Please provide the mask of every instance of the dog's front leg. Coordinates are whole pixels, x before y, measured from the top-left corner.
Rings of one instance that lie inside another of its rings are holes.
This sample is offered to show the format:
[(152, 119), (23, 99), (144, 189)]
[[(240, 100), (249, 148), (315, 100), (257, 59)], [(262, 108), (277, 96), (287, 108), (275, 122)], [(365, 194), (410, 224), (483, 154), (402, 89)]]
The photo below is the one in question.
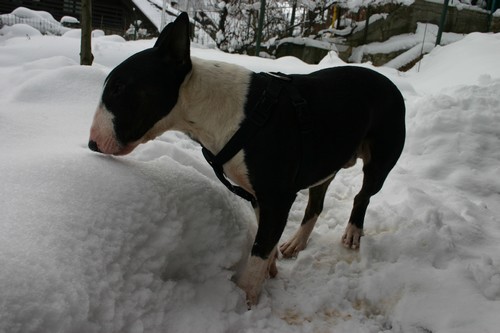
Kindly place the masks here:
[(257, 304), (265, 279), (270, 276), (273, 277), (277, 274), (277, 270), (275, 262), (277, 252), (277, 244), (284, 230), (287, 220), (289, 211), (295, 198), (295, 193), (291, 194), (278, 194), (266, 196), (262, 199), (258, 197), (258, 217), (259, 223), (255, 241), (252, 248), (250, 257), (244, 270), (237, 283), (240, 288), (245, 291), (249, 308), (253, 305)]
[(251, 255), (243, 272), (237, 283), (240, 288), (246, 293), (246, 300), (249, 310), (253, 305), (257, 304), (262, 288), (266, 278), (275, 276), (277, 272), (275, 261), (275, 257), (276, 249), (271, 252), (268, 258), (262, 258), (258, 256)]

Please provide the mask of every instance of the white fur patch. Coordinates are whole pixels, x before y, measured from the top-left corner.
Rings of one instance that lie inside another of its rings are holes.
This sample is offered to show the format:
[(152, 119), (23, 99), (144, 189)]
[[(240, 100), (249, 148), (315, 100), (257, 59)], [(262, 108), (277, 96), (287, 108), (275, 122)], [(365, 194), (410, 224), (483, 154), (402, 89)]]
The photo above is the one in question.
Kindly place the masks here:
[(314, 187), (322, 184), (331, 179), (335, 177), (338, 171), (335, 171), (334, 173), (323, 179), (309, 186), (308, 188)]
[(117, 142), (115, 132), (114, 133), (113, 120), (114, 116), (108, 111), (102, 103), (100, 103), (96, 111), (94, 116), (93, 121), (90, 132), (90, 140), (95, 141), (97, 144), (100, 151), (107, 154), (111, 154), (119, 150), (119, 146)]
[(90, 132), (90, 140), (96, 142), (98, 147), (99, 151), (105, 154), (122, 155), (130, 153), (138, 144), (138, 142), (131, 143), (125, 146), (120, 145), (116, 137), (113, 124), (114, 115), (108, 111), (102, 102), (101, 102), (96, 110)]
[(250, 256), (245, 269), (242, 274), (237, 283), (240, 288), (246, 293), (247, 301), (249, 306), (257, 304), (263, 284), (268, 274), (269, 268), (269, 259), (263, 259), (259, 257), (255, 256)]
[(280, 250), (285, 258), (289, 258), (297, 256), (299, 252), (305, 249), (309, 238), (312, 231), (318, 219), (319, 215), (315, 215), (305, 223), (301, 225), (297, 231), (291, 239), (284, 243), (280, 246)]
[(342, 242), (345, 247), (353, 249), (359, 249), (360, 244), (360, 240), (363, 235), (363, 229), (361, 229), (357, 227), (353, 224), (349, 222), (347, 225), (346, 229), (343, 236), (342, 237)]
[[(219, 152), (237, 130), (244, 117), (244, 107), (249, 87), (252, 72), (240, 66), (225, 63), (192, 58), (193, 69), (181, 86), (177, 103), (168, 116), (159, 121), (144, 137), (141, 141), (145, 142), (161, 134), (167, 130), (177, 130), (182, 131), (201, 143), (215, 155)], [(224, 165), (224, 171), (229, 179), (249, 192), (255, 194), (248, 178), (248, 172), (244, 159), (244, 154), (241, 150), (237, 155)]]

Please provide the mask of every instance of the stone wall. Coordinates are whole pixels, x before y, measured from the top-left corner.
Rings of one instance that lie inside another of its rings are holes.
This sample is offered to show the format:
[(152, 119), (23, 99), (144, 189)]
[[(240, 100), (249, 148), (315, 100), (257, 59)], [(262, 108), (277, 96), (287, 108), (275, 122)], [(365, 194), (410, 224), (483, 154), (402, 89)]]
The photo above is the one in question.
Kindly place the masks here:
[[(345, 42), (336, 45), (340, 58), (347, 62), (354, 47), (374, 42), (383, 42), (393, 36), (416, 32), (417, 22), (428, 23), (439, 25), (444, 4), (422, 0), (416, 0), (411, 6), (396, 6), (392, 5), (386, 10), (390, 14), (384, 19), (380, 19), (370, 24), (367, 31), (361, 30), (345, 38)], [(500, 32), (500, 17), (489, 17), (489, 12), (475, 8), (461, 8), (454, 6), (449, 6), (444, 27), (444, 32), (466, 33), (477, 32)], [(303, 45), (285, 43), (277, 48), (275, 55), (279, 57), (290, 55), (297, 57), (308, 63), (318, 63), (327, 51)], [(379, 65), (386, 63), (399, 53), (382, 55), (383, 59), (367, 59)]]
[[(417, 22), (428, 23), (439, 25), (443, 8), (443, 4), (421, 0), (416, 0), (411, 6), (401, 6), (390, 13), (386, 19), (381, 19), (369, 25), (367, 34), (364, 30), (356, 33), (350, 36), (346, 39), (346, 44), (353, 47), (373, 42), (381, 42), (386, 40), (393, 36), (402, 34), (415, 32), (417, 26)], [(500, 17), (493, 17), (489, 27), (489, 13), (479, 9), (472, 9), (449, 6), (444, 27), (445, 32), (465, 33), (478, 32), (500, 32)]]
[(324, 49), (310, 46), (290, 43), (281, 43), (277, 48), (275, 54), (276, 58), (287, 56), (293, 56), (300, 59), (305, 62), (311, 64), (317, 64), (328, 54), (329, 50)]

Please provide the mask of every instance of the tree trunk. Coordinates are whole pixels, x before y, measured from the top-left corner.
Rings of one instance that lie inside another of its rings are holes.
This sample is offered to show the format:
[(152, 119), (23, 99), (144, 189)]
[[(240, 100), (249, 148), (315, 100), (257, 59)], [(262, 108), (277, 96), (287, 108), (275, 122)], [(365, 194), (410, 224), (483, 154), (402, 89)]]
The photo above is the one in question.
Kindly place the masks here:
[(81, 40), (80, 63), (82, 65), (92, 65), (93, 60), (94, 58), (91, 49), (92, 20), (91, 0), (82, 0), (81, 9)]

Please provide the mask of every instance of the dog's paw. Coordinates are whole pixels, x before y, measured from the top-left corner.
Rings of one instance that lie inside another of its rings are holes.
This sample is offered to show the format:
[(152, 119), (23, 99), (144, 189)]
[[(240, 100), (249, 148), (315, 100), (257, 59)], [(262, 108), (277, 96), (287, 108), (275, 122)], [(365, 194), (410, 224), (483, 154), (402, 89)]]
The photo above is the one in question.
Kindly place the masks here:
[(292, 238), (287, 241), (280, 246), (280, 250), (284, 258), (288, 258), (297, 257), (298, 253), (306, 248), (308, 240), (310, 236), (316, 222), (318, 218), (318, 215), (315, 215), (305, 223), (303, 223), (297, 231)]
[(280, 246), (280, 251), (282, 254), (284, 258), (292, 258), (297, 256), (299, 252), (305, 249), (307, 244), (307, 239), (302, 239), (304, 238), (297, 234), (295, 234), (292, 238), (287, 241)]
[(258, 303), (260, 295), (260, 289), (258, 292), (254, 291), (246, 291), (246, 301), (247, 309), (251, 311), (252, 307), (256, 306)]
[[(273, 268), (273, 262), (272, 257), (265, 259), (255, 256), (250, 256), (245, 268), (237, 282), (238, 287), (245, 291), (247, 304), (249, 308), (258, 303), (259, 297), (265, 280), (271, 272), (270, 272)], [(274, 261), (274, 273), (277, 274), (277, 270)], [(274, 253), (272, 253), (273, 257)]]
[(358, 248), (359, 250), (361, 237), (363, 236), (363, 229), (361, 229), (350, 223), (348, 223), (348, 224), (345, 231), (343, 236), (342, 237), (342, 244), (347, 248), (357, 250)]

